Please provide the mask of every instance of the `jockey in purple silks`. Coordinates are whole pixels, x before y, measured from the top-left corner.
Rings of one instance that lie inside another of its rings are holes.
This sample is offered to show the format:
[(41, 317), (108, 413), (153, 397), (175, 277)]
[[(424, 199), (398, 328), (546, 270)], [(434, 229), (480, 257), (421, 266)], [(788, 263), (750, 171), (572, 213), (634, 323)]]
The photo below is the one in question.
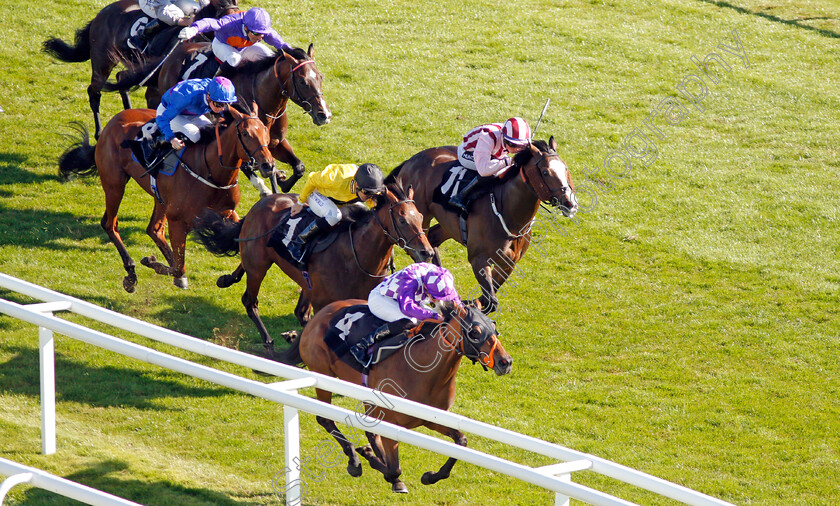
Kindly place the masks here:
[(404, 331), (417, 324), (420, 320), (431, 319), (444, 320), (441, 315), (429, 307), (437, 301), (454, 301), (461, 305), (461, 300), (454, 286), (454, 278), (447, 269), (428, 263), (414, 263), (387, 277), (370, 292), (368, 299), (368, 305), (372, 314), (387, 322), (349, 349), (362, 365), (367, 366), (371, 360), (366, 354), (367, 349), (376, 342)]
[(290, 51), (294, 48), (284, 41), (276, 31), (272, 28), (268, 12), (260, 8), (252, 8), (247, 11), (231, 14), (218, 19), (207, 18), (196, 21), (179, 33), (179, 38), (183, 40), (192, 38), (199, 33), (214, 31), (214, 39), (211, 47), (216, 57), (222, 62), (232, 67), (236, 67), (242, 61), (253, 61), (273, 55), (271, 51), (261, 40), (280, 50)]

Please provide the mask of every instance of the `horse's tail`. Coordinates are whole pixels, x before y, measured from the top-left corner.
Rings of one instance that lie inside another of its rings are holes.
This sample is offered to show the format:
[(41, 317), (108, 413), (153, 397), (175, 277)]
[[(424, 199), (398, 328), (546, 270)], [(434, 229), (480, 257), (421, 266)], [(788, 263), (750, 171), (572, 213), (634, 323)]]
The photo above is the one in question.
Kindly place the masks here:
[(97, 173), (97, 168), (95, 162), (95, 146), (90, 145), (89, 133), (86, 127), (79, 122), (70, 123), (81, 135), (81, 139), (68, 148), (60, 157), (58, 161), (59, 165), (59, 177), (63, 180), (70, 180), (73, 176), (82, 177), (92, 176)]
[(302, 336), (301, 332), (296, 338), (291, 341), (290, 346), (279, 353), (275, 351), (273, 359), (274, 360), (287, 365), (295, 366), (304, 362), (300, 354), (300, 341)]
[(220, 214), (210, 209), (205, 209), (196, 219), (194, 223), (193, 234), (195, 239), (214, 255), (223, 256), (234, 256), (239, 253), (239, 244), (236, 240), (239, 236), (244, 220), (235, 222), (224, 217)]
[(75, 45), (71, 46), (62, 40), (57, 38), (51, 38), (45, 41), (42, 46), (43, 51), (60, 60), (66, 62), (81, 62), (89, 60), (91, 49), (90, 38), (91, 22), (86, 25), (75, 33)]
[[(164, 56), (160, 56), (146, 60), (142, 60), (138, 65), (129, 65), (127, 70), (118, 73), (119, 79), (115, 82), (106, 81), (102, 87), (103, 91), (109, 92), (122, 91), (132, 91), (139, 86), (142, 81), (152, 72), (155, 71), (159, 63), (163, 60)], [(150, 82), (155, 83), (158, 82), (152, 77)]]

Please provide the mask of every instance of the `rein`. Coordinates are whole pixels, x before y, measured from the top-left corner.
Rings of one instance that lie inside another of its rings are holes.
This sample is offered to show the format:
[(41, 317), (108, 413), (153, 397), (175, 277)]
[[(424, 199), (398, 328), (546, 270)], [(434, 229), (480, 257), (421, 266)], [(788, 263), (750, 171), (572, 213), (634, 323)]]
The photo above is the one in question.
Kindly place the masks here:
[[(483, 352), (478, 347), (486, 341), (485, 339), (482, 343), (474, 344), (469, 338), (463, 327), (464, 322), (462, 318), (458, 318), (462, 325), (457, 341), (453, 346), (454, 350), (461, 355), (473, 361), (473, 363), (478, 362), (485, 370), (492, 369), (495, 364), (494, 353), (499, 344), (499, 340), (494, 336), (492, 336), (493, 342), (491, 349), (488, 354)], [(474, 356), (467, 351), (464, 342), (469, 340), (474, 351)]]
[[(416, 234), (409, 240), (405, 240), (395, 222), (393, 214), (393, 209), (400, 204), (415, 202), (411, 199), (405, 199), (389, 205), (389, 214), (392, 224), (397, 231), (398, 237), (394, 238), (389, 232), (378, 216), (378, 213), (374, 212), (374, 217), (388, 239), (394, 244), (405, 250), (410, 250), (415, 251), (415, 249), (407, 246), (425, 232), (421, 231)], [(362, 267), (355, 248), (352, 229), (353, 224), (352, 222), (348, 228), (351, 249), (357, 267), (366, 275), (373, 278), (384, 278), (389, 274), (379, 275), (370, 273)]]
[[(258, 120), (260, 119), (252, 115), (238, 120), (232, 127), (236, 129), (237, 139), (240, 144), (247, 155), (249, 161), (245, 164), (245, 168), (250, 168), (252, 169), (256, 162), (254, 155), (258, 150), (269, 147), (265, 144), (262, 144), (250, 152), (244, 142), (239, 125), (249, 120)], [(218, 121), (215, 126), (215, 133), (217, 144), (217, 150), (219, 162), (222, 168), (223, 168), (233, 171), (241, 168), (242, 164), (242, 160), (240, 159), (237, 165), (232, 167), (224, 165), (223, 156), (219, 130), (220, 123)]]
[[(310, 100), (314, 100), (323, 95), (323, 92), (317, 92), (309, 99), (303, 98), (298, 88), (297, 83), (294, 78), (294, 72), (300, 68), (310, 63), (315, 63), (315, 60), (305, 60), (299, 63), (295, 66), (291, 68), (289, 77), (286, 81), (281, 81), (277, 68), (280, 58), (278, 57), (273, 67), (275, 77), (281, 85), (281, 93), (284, 97), (294, 101), (303, 107), (305, 112), (309, 113), (314, 108)], [(285, 103), (282, 111), (279, 111), (277, 115), (267, 115), (267, 117), (276, 120), (286, 113)], [(286, 92), (287, 83), (291, 79), (294, 96), (290, 95)], [(309, 107), (304, 107), (304, 104)]]

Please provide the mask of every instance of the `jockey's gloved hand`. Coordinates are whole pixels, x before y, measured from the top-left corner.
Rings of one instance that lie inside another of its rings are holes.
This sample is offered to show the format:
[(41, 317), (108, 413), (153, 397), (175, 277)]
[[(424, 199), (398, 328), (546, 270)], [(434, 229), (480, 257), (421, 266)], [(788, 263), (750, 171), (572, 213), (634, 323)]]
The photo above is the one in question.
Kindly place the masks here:
[(190, 39), (198, 34), (198, 29), (191, 26), (189, 26), (184, 28), (179, 32), (178, 37), (181, 40), (185, 40)]

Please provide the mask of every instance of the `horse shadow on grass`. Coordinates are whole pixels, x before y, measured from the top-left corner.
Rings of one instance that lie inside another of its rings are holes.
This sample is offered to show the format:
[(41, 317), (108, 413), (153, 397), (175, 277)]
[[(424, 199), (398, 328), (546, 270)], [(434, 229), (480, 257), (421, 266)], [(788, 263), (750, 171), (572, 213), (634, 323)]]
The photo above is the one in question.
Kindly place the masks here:
[[(37, 209), (28, 209), (24, 210), (9, 208), (0, 203), (0, 215), (4, 216), (0, 223), (0, 244), (26, 247), (45, 248), (53, 250), (79, 250), (81, 241), (91, 238), (107, 238), (99, 225), (91, 223), (92, 218), (73, 215), (69, 213)], [(63, 239), (67, 240), (62, 244)]]
[[(94, 407), (130, 407), (141, 409), (168, 411), (173, 408), (159, 406), (152, 401), (156, 398), (181, 397), (218, 397), (228, 394), (228, 390), (221, 387), (212, 388), (192, 387), (185, 386), (174, 379), (178, 373), (172, 372), (173, 380), (162, 378), (167, 374), (156, 371), (139, 371), (113, 366), (94, 366), (78, 362), (55, 353), (56, 397), (58, 401), (84, 404)], [(6, 392), (34, 397), (40, 397), (39, 354), (37, 349), (13, 346), (2, 348), (13, 357), (0, 365), (0, 394)]]
[(822, 36), (832, 38), (840, 38), (840, 33), (829, 30), (816, 27), (803, 23), (805, 21), (815, 20), (838, 19), (835, 17), (807, 17), (792, 19), (785, 19), (766, 12), (752, 11), (725, 1), (717, 0), (699, 0), (699, 1), (718, 6), (724, 8), (728, 8), (740, 13), (760, 17), (772, 22), (779, 23), (814, 32)]
[[(202, 488), (188, 487), (168, 481), (144, 482), (145, 481), (123, 479), (118, 476), (130, 471), (128, 463), (114, 459), (108, 459), (85, 469), (62, 477), (64, 478), (141, 504), (181, 505), (246, 506), (264, 504), (261, 502), (231, 499), (227, 494)], [(32, 487), (22, 495), (19, 503), (14, 504), (43, 506), (54, 505), (81, 504), (48, 491)]]
[[(57, 176), (52, 176), (33, 173), (22, 168), (29, 158), (22, 155), (14, 153), (6, 153), (0, 152), (0, 185), (21, 184), (39, 184), (47, 181), (51, 181), (55, 180)], [(9, 191), (0, 188), (0, 196), (12, 196)]]
[[(213, 292), (203, 295), (174, 294), (166, 298), (169, 308), (156, 315), (162, 326), (200, 339), (207, 340), (223, 346), (264, 357), (262, 342), (256, 327), (248, 317), (243, 306), (239, 305), (234, 309), (223, 308), (213, 302)], [(281, 315), (267, 315), (271, 299), (271, 293), (261, 293), (263, 300), (261, 318), (269, 332), (274, 337), (278, 347), (282, 341), (281, 333), (293, 329), (300, 332), (301, 328), (293, 312)], [(235, 290), (238, 285), (244, 290), (244, 282), (228, 289)], [(190, 290), (197, 290), (194, 284)], [(214, 286), (212, 290), (221, 290)]]

